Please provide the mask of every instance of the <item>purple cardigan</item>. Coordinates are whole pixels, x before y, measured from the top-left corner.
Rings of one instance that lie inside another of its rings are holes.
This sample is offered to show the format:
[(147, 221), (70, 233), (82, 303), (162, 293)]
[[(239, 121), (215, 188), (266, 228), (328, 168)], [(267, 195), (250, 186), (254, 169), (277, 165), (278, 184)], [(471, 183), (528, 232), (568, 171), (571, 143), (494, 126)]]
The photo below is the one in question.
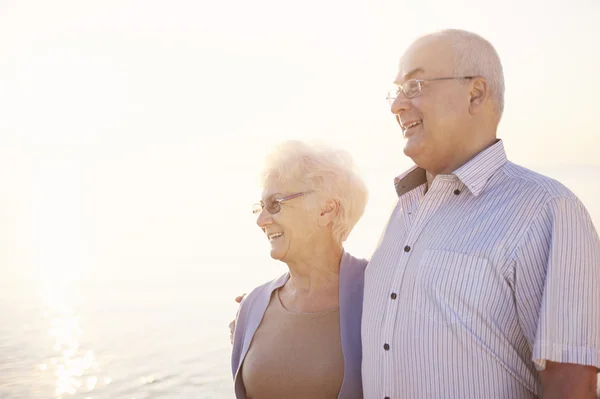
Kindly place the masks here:
[[(341, 338), (344, 363), (344, 375), (338, 399), (363, 399), (361, 373), (362, 350), (361, 341), (361, 325), (364, 279), (364, 271), (367, 264), (367, 260), (355, 258), (344, 251), (340, 265), (339, 288), (340, 324)], [(289, 278), (289, 272), (278, 278), (258, 287), (245, 297), (240, 306), (237, 317), (232, 356), (232, 370), (236, 399), (246, 399), (245, 389), (240, 371), (254, 334), (260, 323), (268, 305), (273, 291), (283, 286)]]

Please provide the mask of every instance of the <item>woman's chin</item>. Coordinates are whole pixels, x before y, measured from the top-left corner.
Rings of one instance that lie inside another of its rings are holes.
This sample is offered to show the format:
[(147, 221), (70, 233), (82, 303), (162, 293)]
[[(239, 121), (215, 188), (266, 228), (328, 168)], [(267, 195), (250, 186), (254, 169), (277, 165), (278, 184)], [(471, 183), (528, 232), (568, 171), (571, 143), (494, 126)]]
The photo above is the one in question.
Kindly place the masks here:
[(275, 239), (270, 240), (270, 255), (273, 259), (282, 261), (288, 251), (288, 245), (283, 236)]
[(282, 261), (285, 256), (285, 252), (278, 248), (272, 248), (270, 252), (270, 256), (275, 260), (279, 260)]

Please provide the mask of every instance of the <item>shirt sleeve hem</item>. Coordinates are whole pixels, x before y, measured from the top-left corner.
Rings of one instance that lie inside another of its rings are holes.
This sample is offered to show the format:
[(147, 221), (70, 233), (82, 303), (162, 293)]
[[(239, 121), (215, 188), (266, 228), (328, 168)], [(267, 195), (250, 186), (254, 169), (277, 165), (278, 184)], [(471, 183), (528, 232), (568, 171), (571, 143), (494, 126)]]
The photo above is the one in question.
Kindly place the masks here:
[(536, 342), (534, 347), (532, 359), (538, 371), (544, 370), (546, 366), (546, 361), (561, 363), (568, 363), (589, 366), (594, 366), (600, 370), (600, 349), (588, 347), (582, 347), (572, 346), (548, 342)]

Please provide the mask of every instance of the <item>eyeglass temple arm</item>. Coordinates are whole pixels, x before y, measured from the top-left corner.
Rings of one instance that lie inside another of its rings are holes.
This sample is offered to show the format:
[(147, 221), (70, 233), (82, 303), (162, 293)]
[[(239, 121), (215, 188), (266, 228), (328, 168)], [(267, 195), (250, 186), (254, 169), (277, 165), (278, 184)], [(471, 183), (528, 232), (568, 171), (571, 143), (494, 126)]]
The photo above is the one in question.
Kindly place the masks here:
[(302, 193), (298, 193), (287, 196), (277, 200), (278, 203), (292, 199), (302, 196), (306, 194), (306, 192), (300, 192)]
[(433, 81), (442, 80), (464, 79), (472, 79), (475, 77), (473, 76), (461, 76), (459, 77), (446, 77), (436, 78), (421, 80), (419, 82)]

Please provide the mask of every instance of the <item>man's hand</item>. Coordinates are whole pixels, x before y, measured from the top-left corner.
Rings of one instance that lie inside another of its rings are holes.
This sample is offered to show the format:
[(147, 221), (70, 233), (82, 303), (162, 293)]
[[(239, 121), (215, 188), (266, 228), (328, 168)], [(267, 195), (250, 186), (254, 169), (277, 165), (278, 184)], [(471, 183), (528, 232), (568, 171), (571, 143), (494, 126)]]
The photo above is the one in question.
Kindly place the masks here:
[(595, 367), (564, 363), (559, 363), (547, 361), (545, 370), (540, 372), (543, 388), (543, 399), (562, 399), (566, 398), (573, 399), (596, 399), (597, 379), (597, 370)]
[[(233, 346), (234, 333), (235, 331), (236, 321), (235, 319), (231, 321), (229, 325), (230, 333), (230, 341)], [(241, 295), (236, 297), (235, 300), (237, 303), (241, 303), (242, 299), (244, 298), (246, 294), (245, 293)]]

